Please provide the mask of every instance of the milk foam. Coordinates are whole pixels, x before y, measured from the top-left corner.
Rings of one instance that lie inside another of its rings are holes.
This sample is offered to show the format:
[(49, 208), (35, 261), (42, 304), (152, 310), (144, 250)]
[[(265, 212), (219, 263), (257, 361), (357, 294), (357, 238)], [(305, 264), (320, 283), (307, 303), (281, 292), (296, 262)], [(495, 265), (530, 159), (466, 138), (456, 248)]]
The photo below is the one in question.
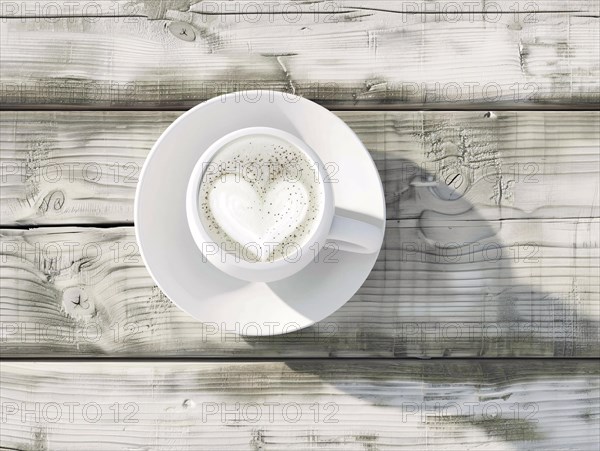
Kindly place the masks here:
[(225, 251), (248, 261), (272, 261), (284, 258), (291, 262), (312, 234), (322, 213), (324, 190), (315, 165), (301, 150), (284, 140), (270, 135), (253, 135), (239, 138), (229, 143), (221, 149), (206, 166), (200, 186), (199, 209), (203, 226), (214, 241)]

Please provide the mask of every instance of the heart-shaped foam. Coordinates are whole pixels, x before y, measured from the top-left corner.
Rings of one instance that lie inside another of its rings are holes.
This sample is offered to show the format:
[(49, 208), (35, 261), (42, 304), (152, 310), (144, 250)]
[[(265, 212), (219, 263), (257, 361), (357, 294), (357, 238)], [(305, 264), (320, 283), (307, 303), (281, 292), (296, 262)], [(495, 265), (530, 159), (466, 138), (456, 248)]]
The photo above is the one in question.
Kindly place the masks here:
[[(233, 174), (225, 174), (215, 181), (209, 196), (209, 203), (212, 214), (219, 226), (234, 240), (244, 247), (251, 243), (257, 244), (262, 248), (261, 255), (255, 256), (262, 261), (266, 261), (269, 257), (269, 250), (273, 250), (273, 243), (279, 243), (292, 242), (291, 238), (286, 241), (286, 237), (300, 228), (305, 219), (309, 202), (309, 196), (305, 187), (300, 183), (294, 183), (287, 180), (281, 180), (270, 183), (267, 187), (258, 187), (258, 191), (253, 185), (244, 179)], [(304, 231), (299, 231), (302, 236)]]

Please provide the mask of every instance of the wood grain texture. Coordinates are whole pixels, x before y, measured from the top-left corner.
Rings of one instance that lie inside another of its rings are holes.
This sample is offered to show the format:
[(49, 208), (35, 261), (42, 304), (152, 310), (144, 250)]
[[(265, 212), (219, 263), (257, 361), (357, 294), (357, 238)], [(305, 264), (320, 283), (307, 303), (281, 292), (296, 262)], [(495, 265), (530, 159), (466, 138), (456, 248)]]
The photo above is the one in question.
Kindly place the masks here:
[(430, 217), (428, 221), (416, 220), (388, 221), (383, 250), (371, 274), (357, 294), (342, 308), (324, 320), (302, 331), (277, 337), (244, 338), (237, 335), (249, 328), (264, 327), (267, 333), (269, 325), (201, 323), (179, 310), (154, 284), (140, 257), (132, 228), (47, 228), (2, 231), (0, 273), (3, 289), (1, 295), (2, 338), (0, 343), (3, 355), (17, 357), (79, 356), (182, 357), (198, 356), (267, 357), (496, 357), (500, 356), (547, 357), (600, 356), (598, 329), (600, 319), (599, 276), (600, 254), (599, 247), (600, 223), (599, 219), (513, 220), (492, 223), (484, 220), (442, 221)]
[[(71, 110), (91, 108), (99, 111), (13, 111), (0, 113), (0, 226), (0, 303), (0, 351), (3, 359), (91, 357), (97, 361), (44, 362), (3, 360), (0, 369), (0, 449), (28, 450), (273, 450), (278, 449), (409, 450), (593, 450), (600, 448), (600, 368), (597, 361), (575, 359), (600, 356), (600, 254), (599, 169), (600, 113), (505, 110), (593, 109), (600, 99), (599, 1), (573, 0), (441, 2), (392, 0), (282, 1), (114, 0), (100, 1), (0, 0), (0, 104), (10, 110)], [(313, 327), (279, 337), (243, 338), (246, 325), (204, 323), (183, 313), (158, 289), (143, 265), (131, 226), (134, 194), (141, 166), (157, 136), (181, 113), (174, 112), (225, 92), (258, 88), (294, 92), (332, 108), (364, 110), (338, 113), (364, 141), (380, 171), (385, 190), (388, 220), (384, 247), (368, 280), (344, 307)], [(291, 359), (284, 362), (152, 362), (156, 358)], [(464, 110), (469, 112), (367, 111), (417, 109)], [(393, 360), (406, 357), (443, 357), (435, 361)], [(124, 358), (119, 362), (100, 361), (104, 357)], [(53, 227), (72, 223), (91, 227)]]
[(310, 12), (320, 14), (337, 14), (345, 12), (370, 11), (410, 14), (448, 15), (470, 12), (487, 12), (490, 16), (494, 13), (512, 14), (519, 11), (531, 13), (550, 13), (560, 11), (576, 12), (581, 15), (592, 15), (600, 9), (598, 2), (583, 0), (547, 0), (518, 4), (513, 0), (498, 0), (491, 4), (485, 0), (462, 0), (450, 2), (433, 2), (425, 0), (371, 0), (364, 2), (353, 0), (313, 0), (300, 2), (296, 0), (259, 1), (253, 0), (230, 0), (226, 2), (205, 0), (161, 0), (157, 2), (138, 0), (105, 0), (101, 2), (74, 2), (50, 0), (0, 0), (0, 18), (42, 18), (83, 16), (87, 17), (102, 16), (163, 18), (174, 12), (192, 12), (209, 15), (220, 14), (236, 14), (249, 16), (257, 11), (265, 13), (292, 15), (296, 11)]
[[(455, 219), (480, 219), (493, 222), (508, 219), (547, 218), (593, 218), (599, 216), (600, 155), (597, 148), (600, 138), (600, 115), (596, 112), (365, 112), (336, 112), (357, 133), (374, 158), (384, 184), (388, 219), (433, 219), (432, 212)], [(181, 113), (100, 111), (96, 112), (1, 112), (0, 117), (0, 209), (2, 225), (127, 223), (133, 221), (133, 202), (139, 173), (150, 148), (161, 133)]]
[(598, 2), (539, 1), (533, 2), (454, 2), (450, 10), (445, 2), (375, 2), (366, 7), (354, 2), (308, 2), (298, 3), (282, 2), (274, 9), (273, 2), (195, 2), (175, 0), (156, 2), (107, 2), (98, 7), (82, 2), (78, 10), (69, 2), (2, 2), (0, 58), (2, 81), (0, 103), (15, 108), (47, 107), (186, 108), (221, 93), (245, 89), (274, 89), (297, 93), (330, 106), (341, 105), (354, 108), (390, 105), (394, 108), (512, 108), (593, 108), (600, 98), (600, 82)]
[(593, 450), (599, 446), (598, 419), (600, 414), (598, 364), (591, 361), (531, 361), (525, 368), (522, 361), (506, 360), (501, 362), (467, 361), (391, 362), (317, 361), (256, 363), (176, 363), (172, 362), (116, 363), (4, 363), (1, 368), (3, 417), (1, 444), (6, 449), (35, 450), (114, 450), (121, 449), (186, 450), (302, 450), (313, 449), (342, 450), (487, 450), (491, 451), (536, 450)]

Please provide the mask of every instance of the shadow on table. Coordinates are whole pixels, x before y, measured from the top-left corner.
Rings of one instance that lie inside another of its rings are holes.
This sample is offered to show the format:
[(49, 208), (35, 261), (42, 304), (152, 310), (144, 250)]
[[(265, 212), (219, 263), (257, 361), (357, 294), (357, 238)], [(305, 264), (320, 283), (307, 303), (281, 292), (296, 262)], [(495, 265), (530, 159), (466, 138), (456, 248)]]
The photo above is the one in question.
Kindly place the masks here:
[[(479, 209), (466, 199), (468, 192), (451, 177), (451, 186), (437, 181), (433, 175), (409, 161), (382, 152), (373, 154), (384, 182), (388, 219), (383, 249), (370, 276), (354, 297), (333, 315), (307, 329), (278, 337), (245, 338), (246, 342), (263, 350), (283, 349), (286, 356), (363, 357), (399, 358), (406, 357), (524, 357), (589, 355), (597, 350), (599, 322), (582, 316), (574, 290), (564, 293), (552, 293), (552, 274), (564, 280), (563, 275), (548, 263), (556, 254), (541, 255), (541, 247), (571, 248), (573, 231), (557, 231), (557, 236), (539, 233), (546, 242), (536, 241), (535, 227), (525, 221), (505, 220), (501, 206)], [(294, 372), (314, 376), (340, 396), (332, 408), (346, 419), (359, 412), (365, 417), (364, 427), (354, 434), (355, 441), (367, 449), (378, 449), (378, 442), (391, 423), (396, 432), (388, 436), (401, 436), (401, 427), (416, 444), (446, 447), (451, 443), (464, 443), (465, 437), (479, 445), (492, 443), (507, 450), (535, 444), (539, 449), (566, 438), (549, 425), (554, 414), (538, 402), (540, 389), (545, 397), (557, 387), (577, 379), (576, 370), (551, 368), (543, 361), (524, 361), (412, 360), (289, 360), (285, 364)], [(573, 416), (564, 421), (581, 422), (583, 440), (592, 436), (590, 425)], [(572, 401), (584, 411), (586, 402), (583, 396)], [(385, 425), (367, 421), (386, 417)], [(318, 393), (309, 397), (317, 404), (321, 398)], [(274, 342), (290, 344), (286, 346), (272, 346)]]
[[(536, 233), (534, 221), (518, 221), (518, 210), (500, 206), (477, 208), (466, 198), (479, 196), (470, 194), (468, 185), (475, 182), (459, 171), (446, 179), (452, 186), (439, 182), (433, 175), (409, 160), (396, 157), (390, 152), (373, 152), (373, 157), (379, 169), (386, 195), (387, 223), (385, 240), (378, 260), (368, 279), (350, 301), (329, 317), (306, 329), (276, 337), (245, 337), (247, 343), (268, 353), (274, 349), (283, 349), (286, 356), (369, 357), (456, 357), (565, 356), (590, 355), (598, 343), (598, 321), (584, 317), (584, 312), (578, 310), (577, 288), (573, 287), (568, 293), (557, 293), (543, 289), (554, 280), (551, 274), (564, 281), (564, 276), (550, 263), (555, 253), (542, 254), (541, 247), (573, 247), (571, 230), (553, 230), (553, 235)], [(539, 227), (553, 227), (552, 221), (539, 221)], [(274, 342), (288, 346), (273, 346)]]

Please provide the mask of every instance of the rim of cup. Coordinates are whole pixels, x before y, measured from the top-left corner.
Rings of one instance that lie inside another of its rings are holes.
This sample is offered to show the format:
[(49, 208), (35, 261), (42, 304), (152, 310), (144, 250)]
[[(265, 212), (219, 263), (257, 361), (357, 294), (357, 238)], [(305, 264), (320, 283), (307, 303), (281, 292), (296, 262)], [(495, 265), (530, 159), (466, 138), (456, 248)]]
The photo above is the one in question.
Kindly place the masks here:
[[(316, 163), (317, 171), (321, 185), (323, 189), (322, 203), (316, 225), (308, 236), (303, 240), (303, 244), (299, 246), (302, 252), (317, 242), (322, 249), (332, 224), (334, 215), (333, 190), (327, 181), (327, 174), (323, 164), (317, 153), (298, 137), (286, 131), (271, 127), (248, 127), (228, 133), (211, 144), (202, 154), (197, 161), (189, 179), (186, 197), (186, 210), (189, 226), (194, 240), (207, 260), (222, 268), (230, 265), (242, 269), (246, 269), (253, 272), (275, 270), (284, 266), (297, 263), (288, 261), (285, 257), (265, 262), (261, 261), (251, 262), (230, 252), (224, 251), (220, 244), (215, 242), (205, 229), (201, 220), (199, 202), (200, 187), (206, 169), (205, 164), (210, 162), (213, 158), (224, 146), (241, 137), (252, 135), (263, 135), (272, 136), (284, 140), (304, 153), (311, 161)], [(218, 254), (206, 255), (202, 248), (201, 243), (213, 243), (217, 245), (220, 251)], [(313, 259), (304, 260), (305, 264), (299, 265), (303, 260), (301, 257), (298, 262), (297, 272)], [(319, 244), (315, 237), (322, 237), (323, 242)], [(332, 207), (328, 208), (328, 203), (332, 203)]]

